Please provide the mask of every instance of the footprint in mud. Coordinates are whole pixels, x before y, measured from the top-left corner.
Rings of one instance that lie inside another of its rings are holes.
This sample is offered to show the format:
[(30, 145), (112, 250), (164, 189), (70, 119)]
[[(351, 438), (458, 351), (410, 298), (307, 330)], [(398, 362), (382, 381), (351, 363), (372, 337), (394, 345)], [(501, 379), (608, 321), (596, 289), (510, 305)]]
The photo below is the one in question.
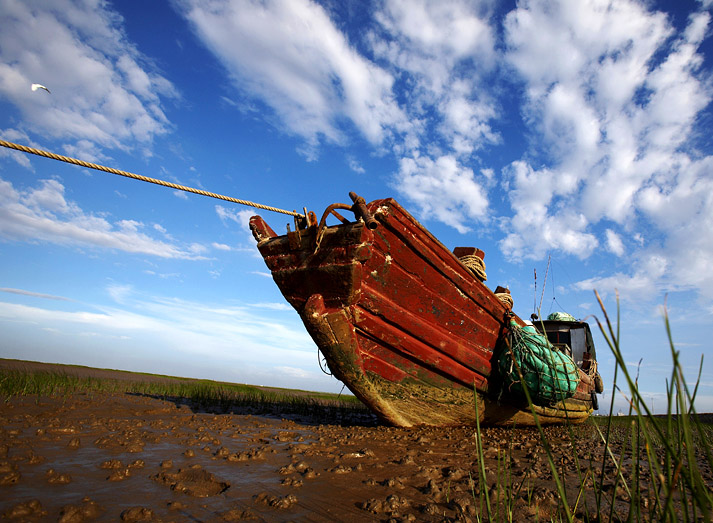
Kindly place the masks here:
[(63, 507), (60, 512), (59, 523), (77, 523), (96, 519), (102, 515), (105, 509), (89, 498), (85, 497), (81, 504), (73, 505), (67, 505)]
[(227, 522), (259, 519), (255, 514), (248, 509), (247, 510), (235, 509), (230, 510), (220, 514), (222, 520)]
[(50, 467), (45, 474), (45, 478), (49, 484), (66, 484), (71, 483), (72, 479), (71, 474), (59, 473)]
[(18, 503), (2, 514), (2, 519), (24, 521), (38, 521), (47, 515), (47, 511), (43, 510), (41, 502), (36, 499), (19, 503)]
[(99, 465), (100, 468), (105, 469), (117, 469), (123, 467), (123, 465), (121, 461), (117, 459), (110, 459), (112, 460), (107, 460), (103, 462)]
[(287, 486), (295, 487), (299, 487), (303, 486), (303, 481), (299, 479), (289, 477), (291, 478), (286, 478), (281, 481), (281, 484)]
[(150, 508), (142, 507), (133, 507), (122, 512), (120, 517), (121, 521), (134, 522), (161, 521)]
[(273, 438), (274, 440), (279, 442), (298, 441), (303, 441), (303, 438), (298, 433), (294, 432), (284, 431), (279, 431)]
[(272, 495), (271, 494), (264, 492), (254, 496), (254, 501), (274, 508), (282, 509), (286, 509), (297, 503), (298, 499), (292, 493), (284, 497)]
[(21, 478), (20, 474), (17, 469), (17, 466), (8, 462), (0, 462), (0, 486), (4, 486), (13, 485), (17, 483)]
[(232, 462), (241, 461), (258, 460), (265, 459), (265, 452), (264, 447), (259, 447), (246, 451), (237, 452), (226, 456), (225, 457), (226, 460)]
[(179, 491), (195, 497), (207, 497), (216, 495), (222, 493), (230, 487), (230, 483), (226, 481), (221, 480), (198, 465), (195, 465), (187, 469), (180, 469), (175, 473), (171, 473), (164, 471), (157, 474), (153, 479), (158, 482), (168, 486), (173, 490)]
[(131, 476), (131, 472), (129, 468), (122, 468), (120, 469), (114, 469), (111, 474), (107, 477), (107, 481), (113, 482), (122, 481), (126, 479)]
[(388, 496), (385, 500), (379, 500), (375, 498), (372, 498), (360, 504), (360, 508), (374, 514), (386, 514), (390, 515), (394, 518), (398, 518), (399, 512), (409, 507), (411, 502), (406, 498), (393, 494)]

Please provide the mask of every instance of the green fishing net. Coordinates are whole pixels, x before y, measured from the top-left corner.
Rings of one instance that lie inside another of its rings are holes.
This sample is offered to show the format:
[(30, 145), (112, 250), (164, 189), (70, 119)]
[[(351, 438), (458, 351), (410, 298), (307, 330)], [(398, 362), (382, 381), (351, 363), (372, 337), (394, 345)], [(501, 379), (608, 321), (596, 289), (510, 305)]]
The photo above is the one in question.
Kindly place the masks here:
[(549, 314), (547, 318), (549, 320), (568, 321), (573, 322), (577, 320), (571, 315), (567, 313), (563, 312), (554, 312), (550, 314)]
[(545, 336), (541, 334), (532, 326), (521, 327), (512, 320), (511, 325), (510, 346), (501, 352), (498, 363), (500, 373), (504, 383), (504, 391), (524, 397), (523, 382), (526, 384), (533, 403), (542, 406), (550, 405), (573, 396), (579, 382), (579, 374), (577, 366), (570, 356), (559, 351), (551, 345)]

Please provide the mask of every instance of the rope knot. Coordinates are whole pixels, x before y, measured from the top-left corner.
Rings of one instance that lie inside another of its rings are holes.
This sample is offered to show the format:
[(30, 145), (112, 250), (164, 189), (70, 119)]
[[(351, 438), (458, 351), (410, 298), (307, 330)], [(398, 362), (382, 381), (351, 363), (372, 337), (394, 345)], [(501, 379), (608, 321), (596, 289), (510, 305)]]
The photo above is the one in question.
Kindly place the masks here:
[(476, 255), (467, 255), (459, 257), (459, 261), (477, 278), (482, 282), (487, 280), (487, 277), (485, 269), (485, 263), (483, 259)]

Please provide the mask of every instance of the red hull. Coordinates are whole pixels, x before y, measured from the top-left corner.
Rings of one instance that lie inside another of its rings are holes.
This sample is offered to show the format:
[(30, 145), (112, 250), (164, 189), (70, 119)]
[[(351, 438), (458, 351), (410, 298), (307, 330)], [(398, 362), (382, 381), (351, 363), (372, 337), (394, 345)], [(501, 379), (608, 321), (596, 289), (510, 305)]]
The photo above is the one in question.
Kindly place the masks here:
[[(297, 311), (325, 358), (333, 374), (383, 419), (395, 425), (408, 426), (419, 424), (438, 425), (472, 423), (475, 419), (474, 399), (478, 398), (481, 420), (486, 423), (529, 423), (532, 415), (520, 405), (497, 402), (493, 382), (496, 349), (505, 336), (511, 318), (524, 325), (483, 283), (473, 276), (459, 260), (393, 199), (372, 201), (365, 207), (379, 225), (373, 231), (361, 221), (325, 228), (319, 248), (315, 254), (317, 226), (277, 237), (259, 216), (250, 221), (261, 253), (283, 295)], [(575, 421), (586, 418), (591, 411), (590, 391), (591, 381), (583, 374), (585, 379), (574, 398), (551, 408), (537, 408), (543, 422), (556, 422), (569, 418)]]

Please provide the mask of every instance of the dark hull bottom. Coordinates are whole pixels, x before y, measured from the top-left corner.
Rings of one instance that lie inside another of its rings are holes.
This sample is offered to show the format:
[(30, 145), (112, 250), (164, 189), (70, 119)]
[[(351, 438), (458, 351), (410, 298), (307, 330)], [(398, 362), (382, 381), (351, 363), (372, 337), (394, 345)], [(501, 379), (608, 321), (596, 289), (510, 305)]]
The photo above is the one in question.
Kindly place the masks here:
[[(370, 398), (363, 400), (379, 404), (379, 408), (374, 408), (386, 421), (401, 426), (430, 425), (440, 426), (457, 425), (473, 425), (476, 421), (475, 399), (477, 396), (480, 423), (484, 425), (530, 426), (535, 425), (535, 419), (532, 412), (527, 405), (515, 406), (492, 399), (486, 395), (463, 388), (444, 389), (409, 383), (393, 383), (374, 375), (365, 377), (369, 384)], [(589, 417), (592, 411), (587, 402), (570, 398), (551, 407), (533, 406), (540, 424), (582, 423)]]
[[(497, 401), (484, 394), (457, 384), (445, 387), (433, 386), (415, 379), (409, 379), (398, 382), (390, 381), (374, 373), (365, 372), (359, 362), (360, 343), (347, 310), (326, 311), (320, 298), (309, 301), (301, 316), (306, 327), (320, 349), (334, 375), (346, 384), (351, 391), (383, 420), (393, 425), (407, 427), (422, 425), (444, 426), (476, 424), (475, 398), (477, 397), (480, 422), (486, 425), (510, 425), (527, 426), (536, 424), (533, 414), (527, 405), (519, 406)], [(585, 399), (575, 397), (550, 407), (533, 406), (540, 424), (582, 423), (592, 412), (591, 403)]]

